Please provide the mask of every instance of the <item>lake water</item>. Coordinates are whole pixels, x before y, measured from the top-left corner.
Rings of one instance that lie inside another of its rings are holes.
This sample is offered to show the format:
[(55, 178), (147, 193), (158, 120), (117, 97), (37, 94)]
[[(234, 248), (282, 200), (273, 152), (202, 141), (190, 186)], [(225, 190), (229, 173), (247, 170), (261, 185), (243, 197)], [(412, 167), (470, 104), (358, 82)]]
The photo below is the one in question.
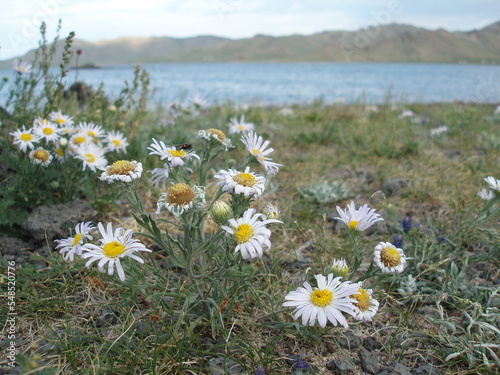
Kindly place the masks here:
[[(229, 101), (239, 104), (285, 104), (310, 102), (316, 99), (321, 99), (326, 103), (339, 101), (349, 103), (360, 101), (367, 104), (381, 104), (388, 98), (391, 102), (410, 103), (450, 102), (455, 100), (496, 103), (500, 101), (500, 65), (480, 65), (405, 63), (174, 63), (170, 64), (146, 64), (142, 66), (150, 72), (152, 87), (156, 88), (153, 100), (160, 103), (186, 100), (198, 94), (213, 104)], [(116, 97), (124, 85), (125, 80), (132, 82), (134, 66), (118, 66), (95, 69), (79, 69), (78, 78), (95, 87), (103, 81), (105, 90), (111, 97)], [(72, 70), (69, 74), (66, 82), (68, 86), (74, 82), (76, 71)], [(13, 71), (0, 70), (0, 77), (5, 75), (14, 76)], [(0, 94), (0, 100), (6, 96), (6, 87)]]

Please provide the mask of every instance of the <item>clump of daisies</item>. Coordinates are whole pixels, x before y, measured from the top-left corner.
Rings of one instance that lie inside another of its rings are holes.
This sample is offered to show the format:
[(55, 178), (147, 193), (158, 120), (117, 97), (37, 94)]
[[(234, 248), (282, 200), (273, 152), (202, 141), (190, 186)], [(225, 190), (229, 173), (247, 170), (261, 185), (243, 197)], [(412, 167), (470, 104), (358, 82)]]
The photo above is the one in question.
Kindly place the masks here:
[(61, 164), (75, 160), (79, 161), (82, 170), (88, 169), (94, 172), (105, 167), (107, 163), (106, 154), (113, 152), (123, 153), (129, 144), (126, 138), (121, 132), (115, 131), (106, 132), (102, 126), (91, 122), (80, 122), (75, 124), (73, 118), (58, 111), (50, 112), (48, 118), (36, 118), (33, 122), (32, 126), (28, 128), (24, 125), (15, 131), (10, 133), (14, 145), (24, 154), (28, 153), (29, 159), (33, 164), (37, 164), (43, 167), (47, 167), (55, 162)]
[(144, 260), (139, 256), (140, 252), (151, 252), (138, 239), (132, 238), (133, 232), (131, 229), (126, 230), (122, 227), (118, 227), (114, 229), (112, 223), (108, 223), (105, 228), (102, 223), (98, 223), (97, 227), (100, 238), (93, 242), (94, 238), (92, 234), (96, 229), (91, 222), (81, 222), (75, 228), (75, 236), (54, 241), (59, 244), (55, 247), (64, 256), (64, 260), (75, 261), (75, 255), (83, 259), (87, 259), (85, 266), (89, 269), (92, 264), (98, 261), (97, 266), (98, 270), (103, 273), (107, 272), (109, 275), (113, 275), (116, 268), (119, 279), (125, 281), (125, 273), (122, 263), (127, 257), (144, 264)]
[[(253, 133), (241, 137), (241, 145), (250, 151), (239, 166), (232, 162), (230, 168), (214, 171), (212, 166), (215, 159), (227, 155), (235, 146), (222, 130), (214, 128), (200, 130), (190, 143), (176, 144), (166, 139), (152, 138), (148, 148), (149, 156), (160, 164), (145, 174), (149, 177), (152, 188), (158, 190), (157, 194), (156, 211), (147, 213), (144, 209), (140, 196), (135, 190), (138, 185), (132, 182), (141, 177), (139, 162), (122, 160), (106, 167), (100, 178), (110, 183), (120, 182), (124, 193), (137, 210), (134, 216), (140, 225), (149, 232), (156, 243), (170, 255), (174, 264), (187, 270), (188, 275), (194, 276), (195, 271), (219, 258), (222, 250), (233, 263), (240, 259), (245, 261), (263, 257), (272, 247), (270, 226), (281, 224), (279, 210), (275, 204), (258, 202), (265, 192), (268, 177), (278, 172), (280, 164), (271, 161), (269, 155), (274, 150), (268, 147), (269, 143)], [(160, 222), (170, 222), (183, 232), (183, 241), (173, 237), (167, 231), (164, 235), (155, 229)], [(216, 235), (208, 238), (204, 228), (209, 217), (218, 225)], [(211, 185), (219, 189), (213, 197), (208, 196), (206, 187), (210, 179), (214, 181)]]
[[(317, 323), (324, 329), (328, 322), (334, 325), (348, 326), (348, 319), (367, 322), (371, 321), (378, 312), (379, 304), (372, 287), (385, 278), (396, 277), (405, 270), (408, 259), (403, 250), (388, 242), (379, 242), (375, 247), (364, 249), (361, 245), (361, 237), (366, 230), (384, 220), (382, 216), (366, 204), (357, 208), (353, 201), (344, 209), (337, 206), (338, 217), (333, 218), (344, 223), (347, 235), (350, 240), (349, 255), (348, 259), (344, 258), (335, 259), (330, 267), (331, 272), (326, 276), (320, 274), (315, 276), (317, 283), (317, 287), (313, 287), (308, 281), (304, 282), (303, 286), (285, 296), (284, 307), (294, 307), (293, 318), (297, 319), (301, 316), (303, 325), (313, 325)], [(360, 266), (367, 255), (372, 259), (365, 272), (359, 272)]]

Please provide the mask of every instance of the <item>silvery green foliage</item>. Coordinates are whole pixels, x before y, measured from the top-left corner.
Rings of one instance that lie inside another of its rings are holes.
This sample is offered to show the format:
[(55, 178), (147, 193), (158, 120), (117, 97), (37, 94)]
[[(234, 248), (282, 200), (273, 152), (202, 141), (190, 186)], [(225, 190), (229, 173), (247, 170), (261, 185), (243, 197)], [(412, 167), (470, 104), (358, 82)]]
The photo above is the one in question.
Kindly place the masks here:
[(400, 295), (406, 298), (413, 298), (417, 293), (417, 284), (415, 278), (414, 279), (412, 275), (407, 275), (407, 277), (403, 278), (400, 279), (400, 282), (399, 287), (397, 290)]
[(309, 184), (298, 190), (304, 198), (310, 201), (314, 201), (323, 204), (334, 203), (338, 201), (346, 198), (349, 194), (348, 187), (344, 184), (337, 181), (330, 182), (322, 182)]

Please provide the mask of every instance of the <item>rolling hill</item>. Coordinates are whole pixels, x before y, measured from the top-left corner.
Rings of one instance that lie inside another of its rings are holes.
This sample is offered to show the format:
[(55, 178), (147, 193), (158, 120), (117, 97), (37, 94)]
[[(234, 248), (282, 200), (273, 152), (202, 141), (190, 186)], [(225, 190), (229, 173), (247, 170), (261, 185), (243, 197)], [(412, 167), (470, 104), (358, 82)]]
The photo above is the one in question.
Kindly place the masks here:
[[(383, 62), (428, 62), (451, 63), (479, 63), (500, 64), (500, 21), (480, 29), (464, 32), (450, 32), (443, 29), (432, 30), (401, 24), (394, 24), (373, 26), (355, 31), (334, 31), (318, 33), (311, 35), (294, 35), (277, 37), (264, 35), (257, 35), (251, 38), (239, 39), (231, 39), (213, 36), (200, 36), (188, 38), (153, 37), (141, 38), (122, 38), (92, 42), (75, 39), (73, 50), (81, 49), (84, 53), (80, 56), (79, 65), (93, 64), (98, 66), (111, 65), (171, 62), (317, 62), (321, 61), (342, 62), (358, 61)], [(0, 67), (7, 68), (11, 66), (12, 60), (0, 61)], [(28, 61), (33, 58), (34, 50), (20, 57)], [(63, 41), (58, 41), (58, 49), (62, 50)]]

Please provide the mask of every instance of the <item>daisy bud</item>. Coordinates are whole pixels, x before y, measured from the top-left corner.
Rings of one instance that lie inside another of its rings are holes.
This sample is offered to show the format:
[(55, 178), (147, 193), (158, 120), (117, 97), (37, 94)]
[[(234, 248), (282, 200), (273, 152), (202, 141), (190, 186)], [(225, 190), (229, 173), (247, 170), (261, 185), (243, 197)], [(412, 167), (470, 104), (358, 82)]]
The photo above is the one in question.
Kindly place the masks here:
[(233, 213), (231, 207), (226, 203), (222, 201), (217, 201), (212, 205), (211, 212), (212, 218), (215, 222), (220, 223), (226, 223), (233, 215)]
[(340, 258), (342, 259), (335, 259), (331, 267), (334, 274), (338, 277), (346, 277), (349, 271), (349, 268), (344, 258)]
[(60, 138), (59, 141), (59, 145), (64, 148), (65, 147), (68, 145), (68, 140), (65, 138)]
[(266, 217), (268, 219), (279, 219), (280, 216), (280, 212), (277, 206), (274, 205), (270, 202), (263, 208), (262, 212)]

